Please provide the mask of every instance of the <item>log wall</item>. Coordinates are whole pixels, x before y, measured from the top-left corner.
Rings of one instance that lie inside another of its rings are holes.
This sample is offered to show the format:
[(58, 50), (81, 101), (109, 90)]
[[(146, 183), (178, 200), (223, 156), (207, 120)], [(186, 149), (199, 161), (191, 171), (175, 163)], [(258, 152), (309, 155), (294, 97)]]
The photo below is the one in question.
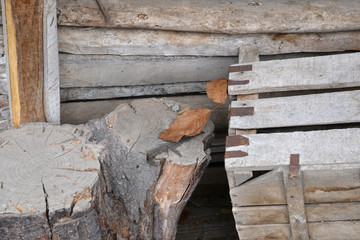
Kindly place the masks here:
[[(217, 0), (210, 3), (206, 1), (174, 1), (145, 3), (141, 1), (125, 1), (102, 0), (103, 13), (95, 1), (86, 0), (76, 1), (58, 1), (58, 32), (60, 59), (61, 115), (62, 123), (75, 123), (85, 122), (89, 119), (111, 111), (117, 103), (135, 97), (145, 98), (155, 96), (175, 97), (198, 107), (214, 106), (204, 95), (206, 81), (219, 78), (228, 78), (228, 66), (237, 62), (239, 47), (256, 43), (262, 56), (267, 55), (317, 53), (354, 50), (359, 50), (360, 37), (358, 12), (353, 10), (358, 1), (332, 1), (328, 4), (315, 3), (311, 1), (293, 1), (288, 4), (278, 0), (262, 3), (243, 1), (234, 2)], [(3, 57), (0, 61), (0, 91), (3, 107), (7, 104), (6, 100), (5, 63)], [(217, 130), (226, 129), (227, 118), (224, 114), (228, 106), (224, 106), (222, 111), (215, 112), (213, 117)], [(170, 17), (176, 14), (176, 22)], [(6, 119), (2, 113), (0, 121)], [(1, 46), (2, 57), (4, 51)], [(2, 45), (3, 35), (0, 39)]]

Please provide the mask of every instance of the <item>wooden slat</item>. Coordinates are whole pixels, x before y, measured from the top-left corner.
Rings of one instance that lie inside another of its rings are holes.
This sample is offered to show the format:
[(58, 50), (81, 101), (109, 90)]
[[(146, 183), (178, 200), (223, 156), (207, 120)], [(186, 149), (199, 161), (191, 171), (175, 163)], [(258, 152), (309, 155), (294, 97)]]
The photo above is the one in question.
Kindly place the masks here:
[(235, 101), (231, 103), (231, 108), (239, 112), (243, 109), (248, 108), (254, 108), (254, 114), (240, 117), (234, 115), (230, 119), (230, 128), (241, 129), (248, 129), (271, 128), (291, 126), (320, 125), (357, 122), (360, 122), (360, 114), (359, 110), (360, 100), (360, 90), (349, 91), (307, 95), (265, 99), (241, 101)]
[[(310, 223), (309, 224), (309, 229), (310, 239), (323, 240), (335, 239), (338, 240), (342, 239), (351, 240), (358, 240), (360, 233), (360, 221), (340, 221), (338, 222)], [(245, 239), (258, 240), (276, 239), (289, 240), (291, 239), (290, 229), (288, 224), (269, 224), (267, 225), (253, 225), (237, 226), (241, 240)]]
[[(360, 202), (360, 178), (359, 180), (360, 168), (355, 169), (339, 170), (331, 170), (303, 171), (303, 178), (304, 200), (306, 204), (316, 203)], [(230, 193), (234, 207), (260, 205), (282, 205), (286, 204), (284, 185), (282, 182), (282, 175), (275, 171), (266, 174), (231, 189)]]
[[(237, 56), (239, 51), (239, 46), (252, 45), (255, 41), (261, 55), (269, 55), (300, 52), (329, 52), (351, 50), (360, 50), (359, 44), (360, 40), (360, 31), (341, 32), (331, 33), (310, 33), (288, 34), (272, 34), (238, 35), (215, 34), (192, 32), (182, 32), (154, 30), (100, 28), (90, 28), (68, 27), (61, 26), (58, 28), (59, 46), (60, 52), (76, 54), (95, 54), (130, 55), (153, 56), (157, 55), (172, 56)], [(92, 39), (88, 42), (86, 39)]]
[(225, 151), (243, 151), (248, 153), (248, 156), (240, 158), (226, 159), (226, 168), (230, 170), (235, 169), (241, 169), (246, 168), (247, 170), (260, 168), (261, 169), (273, 168), (274, 166), (287, 165), (288, 161), (289, 155), (295, 152), (300, 154), (302, 163), (302, 169), (310, 168), (313, 165), (322, 165), (324, 170), (328, 166), (335, 170), (342, 169), (341, 165), (360, 164), (359, 156), (360, 148), (360, 128), (352, 128), (350, 129), (340, 129), (320, 131), (280, 133), (248, 135), (245, 137), (249, 138), (249, 145), (241, 145), (233, 147), (227, 147)]
[(6, 37), (5, 46), (7, 54), (11, 101), (12, 122), (15, 127), (28, 122), (40, 121), (59, 122), (59, 96), (58, 92), (59, 84), (58, 75), (56, 71), (58, 67), (56, 33), (56, 27), (55, 0), (47, 0), (37, 1), (33, 0), (25, 1), (18, 1), (2, 0), (5, 15), (4, 22), (6, 26)]
[[(360, 220), (360, 202), (351, 202), (349, 203), (318, 204), (305, 204), (307, 218), (307, 222), (339, 221), (345, 221)], [(288, 210), (286, 205), (279, 205), (275, 206), (267, 206), (245, 207), (239, 207), (233, 208), (234, 216), (237, 224), (247, 225), (258, 224), (268, 224), (289, 223), (289, 219)]]
[(230, 189), (230, 194), (232, 201), (234, 207), (244, 206), (263, 205), (286, 204), (285, 192), (283, 182), (282, 171), (272, 171), (261, 176), (253, 180), (247, 182), (237, 187)]
[(88, 0), (58, 0), (59, 20), (59, 25), (113, 27), (157, 29), (183, 31), (229, 33), (234, 34), (238, 33), (291, 32), (324, 32), (354, 30), (358, 30), (360, 25), (359, 2), (355, 0), (342, 1), (332, 0), (324, 2), (304, 1), (289, 1), (274, 0), (263, 2), (238, 1), (226, 2), (219, 0), (212, 1), (202, 0), (194, 1), (188, 0), (180, 1), (161, 1), (155, 0), (148, 2), (127, 0), (123, 1), (112, 0), (102, 1), (108, 20), (106, 21), (96, 1)]
[(237, 62), (237, 57), (156, 57), (130, 56), (126, 57), (118, 56), (95, 56), (79, 55), (79, 56), (64, 54), (60, 54), (60, 75), (61, 81), (60, 83), (62, 88), (75, 87), (95, 87), (124, 86), (179, 83), (203, 81), (207, 81), (219, 78), (227, 78), (229, 65)]
[(338, 88), (360, 86), (359, 76), (360, 74), (360, 53), (352, 53), (350, 54), (345, 54), (324, 56), (270, 61), (256, 62), (252, 63), (252, 71), (238, 72), (231, 72), (229, 76), (229, 80), (241, 82), (245, 80), (249, 80), (249, 84), (230, 85), (228, 89), (230, 94), (246, 94), (266, 92), (284, 91), (313, 89)]

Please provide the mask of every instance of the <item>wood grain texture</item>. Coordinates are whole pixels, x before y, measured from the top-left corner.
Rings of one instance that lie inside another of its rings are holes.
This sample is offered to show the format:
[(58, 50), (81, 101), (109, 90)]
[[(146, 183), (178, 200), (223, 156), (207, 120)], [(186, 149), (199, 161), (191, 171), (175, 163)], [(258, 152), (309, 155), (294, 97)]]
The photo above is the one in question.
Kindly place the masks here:
[[(307, 219), (308, 222), (338, 221), (360, 220), (360, 206), (359, 202), (353, 202), (349, 203), (315, 204), (305, 204)], [(245, 225), (262, 224), (270, 224), (289, 223), (289, 217), (287, 207), (286, 205), (268, 206), (244, 207), (238, 207), (233, 209), (234, 214), (237, 224)]]
[(230, 128), (241, 129), (248, 129), (271, 128), (291, 126), (301, 126), (312, 125), (333, 124), (359, 122), (360, 118), (359, 106), (360, 102), (360, 91), (347, 91), (297, 96), (264, 99), (241, 101), (232, 101), (231, 108), (237, 109), (254, 107), (254, 115), (244, 116), (231, 116), (229, 124)]
[(205, 0), (195, 1), (152, 1), (145, 4), (141, 1), (125, 1), (107, 0), (102, 2), (109, 19), (106, 22), (96, 1), (84, 0), (77, 1), (65, 0), (58, 0), (59, 18), (59, 25), (86, 26), (112, 27), (158, 29), (167, 30), (227, 33), (233, 34), (275, 32), (287, 33), (292, 32), (326, 32), (352, 30), (359, 30), (360, 16), (357, 10), (360, 6), (359, 2), (355, 0), (341, 2), (334, 0), (324, 2), (304, 1), (289, 1), (274, 0), (260, 3), (245, 1), (222, 1), (218, 0), (209, 2)]
[(357, 156), (360, 150), (360, 128), (350, 128), (348, 129), (342, 129), (318, 131), (280, 133), (248, 135), (245, 137), (249, 138), (249, 145), (243, 145), (235, 147), (227, 147), (226, 151), (236, 151), (240, 150), (248, 153), (248, 156), (240, 158), (226, 159), (226, 168), (230, 170), (240, 168), (253, 169), (260, 168), (267, 169), (273, 166), (288, 165), (290, 154), (295, 152), (300, 154), (302, 163), (302, 168), (316, 168), (316, 165), (323, 165), (323, 170), (327, 166), (331, 169), (338, 169), (347, 168), (353, 164), (353, 167), (360, 162)]
[(219, 78), (227, 78), (229, 66), (237, 61), (235, 57), (171, 57), (129, 56), (125, 57), (121, 56), (100, 55), (78, 55), (60, 54), (60, 75), (61, 81), (60, 83), (62, 88), (77, 87), (102, 87), (125, 86), (178, 83), (201, 82), (208, 81)]
[[(215, 34), (196, 32), (185, 32), (154, 30), (101, 28), (85, 28), (60, 26), (58, 30), (59, 44), (59, 52), (78, 54), (95, 54), (127, 55), (154, 56), (158, 55), (167, 56), (238, 56), (238, 47), (253, 44), (255, 41), (261, 55), (268, 55), (298, 52), (327, 52), (351, 50), (359, 50), (360, 31), (354, 31), (327, 33), (273, 34), (247, 34), (237, 35)], [(92, 39), (88, 42), (86, 39)]]
[(30, 1), (13, 1), (5, 0), (5, 5), (7, 37), (7, 44), (9, 56), (10, 79), (12, 112), (13, 125), (17, 126), (23, 123), (38, 121), (45, 121), (44, 104), (44, 68), (43, 35), (43, 18), (44, 2), (32, 0)]
[(339, 88), (360, 86), (359, 76), (360, 74), (360, 53), (353, 53), (349, 54), (345, 54), (324, 56), (303, 58), (280, 60), (257, 62), (252, 63), (252, 71), (238, 72), (230, 72), (229, 79), (235, 82), (240, 81), (249, 80), (249, 84), (230, 85), (228, 88), (229, 94), (235, 95), (238, 94), (247, 94), (269, 92), (299, 90), (316, 89)]

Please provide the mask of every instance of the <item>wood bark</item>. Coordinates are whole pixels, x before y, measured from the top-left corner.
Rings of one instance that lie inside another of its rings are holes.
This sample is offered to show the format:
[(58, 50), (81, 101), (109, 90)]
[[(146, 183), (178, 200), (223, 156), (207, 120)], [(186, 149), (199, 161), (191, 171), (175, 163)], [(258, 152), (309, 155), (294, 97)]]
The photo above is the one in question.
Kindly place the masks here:
[(175, 239), (177, 225), (181, 212), (210, 160), (208, 147), (213, 135), (213, 124), (208, 122), (200, 135), (182, 140), (178, 143), (168, 143), (158, 139), (160, 132), (169, 126), (177, 116), (177, 112), (167, 107), (172, 104), (184, 109), (184, 105), (171, 101), (147, 99), (120, 105), (112, 112), (103, 118), (91, 121), (86, 125), (73, 126), (69, 125), (57, 126), (45, 124), (29, 124), (17, 129), (8, 130), (0, 133), (0, 198), (2, 202), (0, 214), (0, 239), (22, 238), (27, 239)]
[(326, 32), (336, 31), (359, 30), (360, 22), (359, 10), (360, 4), (357, 0), (340, 1), (336, 0), (324, 1), (290, 1), (276, 0), (257, 2), (241, 1), (228, 1), (216, 0), (212, 1), (200, 0), (195, 2), (190, 0), (176, 1), (162, 1), (154, 0), (149, 2), (128, 0), (120, 2), (116, 0), (101, 0), (108, 18), (107, 22), (96, 1), (86, 0), (58, 0), (59, 25), (134, 28), (204, 32), (228, 33), (232, 34), (255, 33)]

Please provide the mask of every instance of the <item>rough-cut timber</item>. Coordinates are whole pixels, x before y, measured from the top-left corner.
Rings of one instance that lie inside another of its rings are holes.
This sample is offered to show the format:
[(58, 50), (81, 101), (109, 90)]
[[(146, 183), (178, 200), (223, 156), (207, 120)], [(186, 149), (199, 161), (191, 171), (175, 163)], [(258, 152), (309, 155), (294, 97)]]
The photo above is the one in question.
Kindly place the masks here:
[(347, 91), (318, 94), (264, 99), (240, 101), (233, 101), (231, 104), (230, 115), (231, 115), (229, 124), (230, 128), (243, 129), (266, 128), (292, 126), (298, 126), (345, 123), (355, 123), (360, 121), (360, 114), (359, 110), (360, 100), (360, 90)]
[(88, 55), (78, 55), (60, 54), (60, 68), (61, 88), (80, 87), (102, 87), (125, 86), (136, 86), (158, 84), (187, 83), (192, 83), (208, 81), (219, 78), (224, 78), (228, 76), (228, 69), (230, 65), (237, 62), (236, 57), (170, 57), (130, 56)]
[(58, 65), (56, 14), (55, 0), (27, 1), (18, 1), (2, 0), (4, 20), (5, 49), (7, 54), (8, 76), (10, 87), (12, 122), (14, 126), (30, 122), (45, 121), (59, 123), (59, 114)]
[(122, 104), (104, 118), (92, 121), (87, 125), (68, 125), (58, 126), (43, 124), (29, 124), (16, 129), (4, 131), (0, 135), (0, 221), (0, 239), (22, 238), (27, 239), (175, 239), (176, 226), (182, 210), (210, 160), (208, 148), (213, 137), (213, 124), (208, 122), (200, 135), (182, 140), (178, 143), (169, 143), (158, 139), (160, 132), (169, 127), (178, 114), (172, 108), (184, 108), (184, 105), (171, 101), (149, 99), (134, 101), (128, 104)]
[[(153, 56), (157, 55), (170, 56), (238, 56), (239, 46), (242, 46), (256, 43), (261, 55), (268, 55), (298, 52), (329, 52), (351, 50), (359, 50), (360, 35), (360, 31), (335, 32), (329, 33), (271, 34), (247, 34), (239, 35), (213, 34), (196, 32), (178, 32), (174, 31), (127, 29), (99, 28), (90, 28), (68, 27), (61, 26), (58, 30), (59, 44), (59, 52), (78, 54), (97, 54), (128, 55)], [(86, 39), (92, 39), (88, 42)]]
[(108, 18), (107, 22), (96, 1), (86, 0), (73, 1), (69, 0), (58, 0), (59, 18), (59, 25), (88, 26), (157, 29), (183, 31), (210, 32), (235, 34), (254, 33), (325, 32), (353, 30), (359, 30), (360, 23), (359, 2), (355, 0), (341, 1), (336, 0), (322, 1), (292, 1), (276, 0), (251, 2), (242, 0), (238, 1), (221, 0), (209, 1), (205, 0), (193, 1), (189, 0), (179, 1), (159, 1), (155, 0), (144, 3), (143, 1), (133, 1), (101, 0), (102, 4)]
[(8, 96), (6, 95), (0, 95), (0, 131), (7, 129), (10, 125), (10, 114)]
[[(242, 71), (230, 72), (229, 77), (233, 84), (228, 87), (229, 94), (237, 95), (238, 94), (246, 94), (281, 91), (301, 90), (314, 89), (340, 88), (360, 86), (359, 75), (360, 77), (360, 53), (353, 53), (349, 54), (344, 54), (324, 56), (280, 60), (276, 60), (250, 63), (252, 71)], [(233, 65), (232, 68), (240, 67), (244, 65)], [(249, 81), (246, 83), (243, 81)]]
[[(345, 166), (353, 164), (360, 164), (358, 156), (360, 149), (360, 128), (350, 128), (348, 129), (341, 129), (321, 131), (297, 132), (282, 133), (262, 134), (250, 134), (244, 137), (248, 138), (249, 145), (237, 145), (225, 148), (227, 152), (238, 151), (246, 152), (249, 155), (239, 158), (232, 158), (226, 159), (226, 169), (232, 169), (251, 168), (272, 169), (272, 166), (288, 165), (290, 154), (295, 152), (301, 154), (301, 165), (326, 165), (330, 168), (335, 168), (339, 165)], [(327, 167), (323, 166), (324, 170)]]

